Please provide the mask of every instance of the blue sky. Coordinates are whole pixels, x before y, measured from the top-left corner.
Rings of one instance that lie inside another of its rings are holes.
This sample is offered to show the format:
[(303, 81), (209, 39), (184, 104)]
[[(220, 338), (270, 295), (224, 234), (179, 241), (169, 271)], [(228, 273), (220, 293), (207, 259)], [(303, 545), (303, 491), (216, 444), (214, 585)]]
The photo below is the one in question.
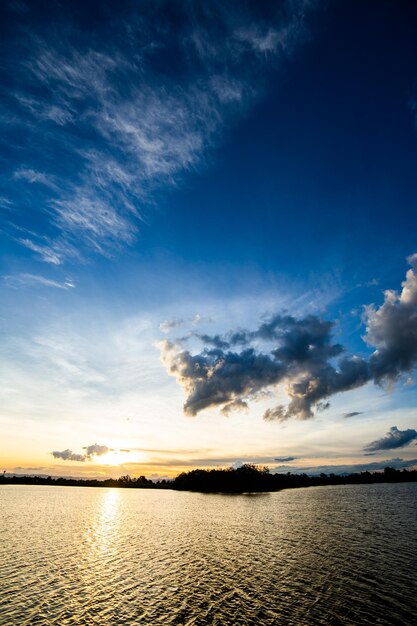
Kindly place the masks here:
[[(74, 2), (69, 4), (10, 0), (1, 6), (0, 192), (2, 369), (1, 425), (7, 434), (0, 452), (7, 469), (36, 467), (41, 472), (105, 475), (114, 472), (171, 474), (181, 467), (251, 460), (276, 465), (275, 458), (295, 456), (297, 467), (352, 465), (398, 459), (400, 464), (414, 463), (415, 393), (413, 374), (417, 358), (417, 261), (410, 256), (416, 252), (417, 142), (417, 11), (411, 2), (207, 2)], [(391, 439), (367, 461), (365, 448), (371, 441), (383, 441), (394, 425), (408, 436)], [(69, 450), (75, 455), (96, 442), (101, 452), (79, 461), (50, 453)]]

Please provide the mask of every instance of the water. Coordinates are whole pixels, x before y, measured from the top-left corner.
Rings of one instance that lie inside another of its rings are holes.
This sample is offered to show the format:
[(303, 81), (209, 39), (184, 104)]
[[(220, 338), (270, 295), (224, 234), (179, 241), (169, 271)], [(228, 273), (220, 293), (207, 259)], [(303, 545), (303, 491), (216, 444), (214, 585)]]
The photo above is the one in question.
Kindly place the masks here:
[(417, 484), (411, 484), (326, 487), (290, 490), (269, 494), (229, 496), (153, 490), (130, 490), (35, 486), (4, 486), (0, 488), (0, 625), (158, 625), (307, 625), (415, 625), (417, 612), (416, 566), (417, 562)]

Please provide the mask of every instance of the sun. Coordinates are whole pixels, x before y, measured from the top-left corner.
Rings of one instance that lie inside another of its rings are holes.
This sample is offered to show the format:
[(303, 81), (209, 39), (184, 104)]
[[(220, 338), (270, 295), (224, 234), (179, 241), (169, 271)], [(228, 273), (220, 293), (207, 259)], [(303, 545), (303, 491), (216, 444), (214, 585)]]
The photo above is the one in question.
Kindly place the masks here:
[(128, 452), (114, 451), (110, 451), (98, 458), (97, 457), (97, 462), (103, 465), (111, 465), (116, 466), (120, 465), (131, 460), (131, 454)]

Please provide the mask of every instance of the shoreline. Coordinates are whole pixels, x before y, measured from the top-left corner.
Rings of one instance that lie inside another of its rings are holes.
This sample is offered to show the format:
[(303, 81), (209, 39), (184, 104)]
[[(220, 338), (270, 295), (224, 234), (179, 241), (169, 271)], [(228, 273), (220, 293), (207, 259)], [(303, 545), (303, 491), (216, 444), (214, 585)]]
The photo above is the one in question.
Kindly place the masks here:
[(24, 476), (0, 476), (0, 485), (33, 485), (136, 489), (150, 489), (157, 490), (166, 489), (174, 491), (187, 491), (201, 493), (217, 493), (232, 494), (255, 493), (270, 493), (287, 489), (292, 489), (305, 487), (393, 483), (400, 483), (417, 482), (417, 470), (399, 470), (389, 467), (380, 472), (365, 472), (346, 475), (324, 474), (317, 476), (311, 476), (304, 474), (271, 474), (268, 468), (262, 468), (252, 465), (244, 465), (239, 469), (231, 469), (192, 470), (181, 474), (171, 480), (152, 481), (143, 476), (136, 478), (125, 476), (115, 479), (98, 480), (94, 479), (81, 479), (58, 477)]

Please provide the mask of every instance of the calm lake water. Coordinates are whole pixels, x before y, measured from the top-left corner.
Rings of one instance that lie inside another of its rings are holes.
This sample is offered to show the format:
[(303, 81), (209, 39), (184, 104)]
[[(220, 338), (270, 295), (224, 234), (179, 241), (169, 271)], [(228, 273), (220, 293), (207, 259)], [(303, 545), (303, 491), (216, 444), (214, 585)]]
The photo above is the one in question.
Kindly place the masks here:
[(417, 623), (417, 483), (407, 484), (307, 488), (268, 494), (228, 496), (166, 491), (34, 486), (0, 486), (0, 625), (8, 625), (153, 625), (272, 625), (359, 624), (409, 625)]

